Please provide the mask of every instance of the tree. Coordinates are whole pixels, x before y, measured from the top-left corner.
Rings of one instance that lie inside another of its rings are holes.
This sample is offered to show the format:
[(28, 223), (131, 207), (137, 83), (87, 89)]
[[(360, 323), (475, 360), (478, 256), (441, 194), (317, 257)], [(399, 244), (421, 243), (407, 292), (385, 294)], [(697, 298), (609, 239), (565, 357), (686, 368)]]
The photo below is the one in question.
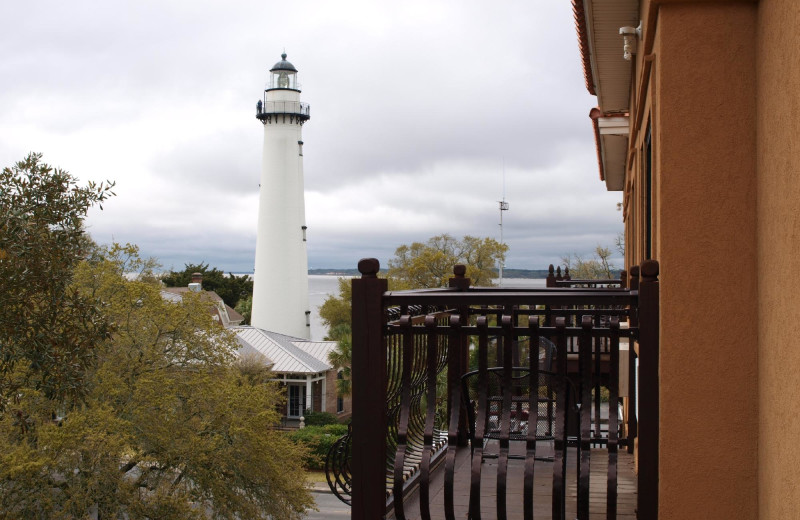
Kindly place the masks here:
[(134, 246), (115, 246), (77, 266), (73, 286), (79, 295), (102, 302), (103, 311), (116, 326), (112, 335), (95, 345), (96, 362), (86, 374), (87, 391), (81, 404), (65, 408), (34, 388), (24, 388), (17, 399), (27, 415), (5, 414), (0, 422), (0, 518), (84, 518), (92, 511), (100, 518), (266, 518), (299, 519), (314, 502), (305, 487), (301, 464), (306, 452), (274, 428), (280, 419), (275, 406), (283, 398), (263, 359), (234, 360), (235, 336), (216, 324), (207, 311), (207, 302), (192, 292), (176, 303), (163, 298), (157, 281), (125, 278), (125, 266), (136, 270), (142, 266)]
[(241, 298), (236, 305), (235, 310), (242, 315), (243, 319), (241, 325), (250, 325), (251, 321), (253, 296), (251, 295)]
[[(490, 238), (481, 238), (466, 236), (460, 241), (447, 234), (431, 237), (426, 243), (416, 242), (398, 247), (393, 258), (389, 262), (388, 281), (390, 290), (397, 290), (417, 288), (445, 287), (453, 274), (453, 267), (457, 264), (465, 264), (467, 268), (466, 275), (473, 285), (491, 286), (498, 262), (502, 262), (509, 247)], [(334, 367), (341, 370), (342, 376), (337, 382), (337, 391), (342, 395), (350, 395), (350, 372), (352, 345), (351, 320), (352, 287), (349, 279), (339, 278), (339, 295), (329, 295), (319, 310), (320, 318), (328, 328), (327, 340), (337, 341), (337, 348), (329, 354), (329, 360)]]
[(610, 248), (598, 245), (595, 250), (591, 258), (586, 258), (575, 253), (562, 257), (562, 262), (569, 270), (571, 278), (576, 279), (612, 279), (615, 268), (610, 262), (611, 252)]
[(453, 265), (464, 264), (467, 268), (466, 277), (470, 278), (473, 286), (493, 286), (492, 280), (497, 274), (497, 265), (504, 261), (508, 246), (490, 238), (481, 238), (466, 236), (459, 242), (447, 233), (430, 238), (426, 243), (415, 242), (410, 245), (402, 245), (396, 249), (394, 257), (389, 260), (388, 278), (394, 282), (397, 288), (406, 289), (446, 287), (449, 279), (453, 276)]
[(21, 387), (30, 387), (49, 399), (75, 401), (83, 395), (86, 375), (94, 360), (93, 347), (108, 334), (108, 324), (100, 312), (96, 301), (79, 293), (71, 284), (74, 268), (90, 250), (92, 244), (84, 232), (83, 222), (90, 207), (100, 205), (113, 194), (111, 182), (78, 186), (76, 179), (67, 172), (41, 162), (41, 154), (30, 153), (25, 159), (0, 173), (0, 324), (0, 413), (14, 399)]
[(227, 274), (216, 268), (209, 268), (208, 264), (185, 264), (184, 271), (171, 271), (162, 278), (163, 283), (169, 287), (186, 287), (191, 281), (193, 273), (198, 272), (203, 275), (202, 286), (204, 290), (216, 292), (228, 306), (235, 308), (241, 299), (253, 295), (253, 281), (249, 275), (236, 276), (232, 273)]
[(342, 396), (350, 395), (352, 390), (350, 382), (352, 354), (352, 332), (350, 323), (341, 323), (329, 331), (326, 339), (338, 342), (336, 348), (330, 352), (328, 358), (334, 368), (341, 372), (341, 377), (337, 378), (337, 393)]
[(349, 278), (338, 278), (339, 291), (337, 296), (329, 295), (319, 308), (319, 314), (323, 323), (329, 330), (324, 340), (337, 342), (337, 347), (329, 353), (329, 361), (335, 369), (341, 372), (341, 377), (337, 379), (337, 393), (342, 396), (350, 395), (351, 391), (350, 382), (350, 368), (352, 356), (351, 306), (352, 292), (352, 286)]
[(352, 286), (349, 278), (340, 277), (338, 280), (338, 295), (328, 295), (324, 302), (319, 308), (319, 315), (323, 323), (329, 330), (326, 340), (331, 340), (331, 331), (340, 325), (345, 324), (349, 326), (351, 322), (351, 312)]

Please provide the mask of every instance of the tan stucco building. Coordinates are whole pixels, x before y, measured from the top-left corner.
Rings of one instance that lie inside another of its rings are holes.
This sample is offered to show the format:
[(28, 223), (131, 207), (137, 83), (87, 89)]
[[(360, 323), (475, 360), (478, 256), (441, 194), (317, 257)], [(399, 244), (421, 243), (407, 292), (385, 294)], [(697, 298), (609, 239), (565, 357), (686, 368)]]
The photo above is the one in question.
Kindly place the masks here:
[(609, 190), (623, 191), (627, 268), (649, 257), (660, 261), (661, 300), (658, 517), (662, 519), (767, 519), (800, 518), (800, 319), (800, 147), (800, 0), (573, 0), (588, 90), (597, 96), (598, 107), (590, 113), (597, 140), (601, 177)]

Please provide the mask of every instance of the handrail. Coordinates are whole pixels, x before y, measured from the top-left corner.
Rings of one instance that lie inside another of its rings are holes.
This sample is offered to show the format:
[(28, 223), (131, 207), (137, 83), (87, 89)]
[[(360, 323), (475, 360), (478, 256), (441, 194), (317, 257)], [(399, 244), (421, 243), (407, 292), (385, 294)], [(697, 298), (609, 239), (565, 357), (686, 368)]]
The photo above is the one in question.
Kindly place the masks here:
[[(467, 361), (471, 342), (493, 350), (497, 366), (520, 363), (525, 343), (539, 337), (554, 339), (558, 347), (558, 374), (553, 384), (560, 389), (556, 401), (559, 442), (556, 450), (558, 471), (554, 475), (554, 516), (563, 506), (566, 474), (567, 443), (578, 443), (580, 468), (588, 469), (589, 445), (598, 440), (609, 452), (608, 503), (609, 518), (614, 518), (616, 499), (616, 446), (629, 444), (633, 438), (617, 439), (616, 406), (610, 408), (608, 433), (600, 431), (599, 390), (600, 378), (581, 380), (582, 374), (601, 374), (601, 353), (614, 368), (607, 375), (612, 402), (616, 402), (620, 337), (639, 340), (642, 365), (649, 375), (657, 365), (658, 341), (658, 298), (647, 284), (657, 281), (657, 268), (648, 270), (640, 290), (623, 288), (584, 288), (550, 287), (546, 289), (470, 288), (467, 282), (451, 281), (451, 288), (419, 291), (388, 291), (385, 280), (377, 278), (378, 260), (370, 259), (358, 263), (363, 278), (353, 279), (353, 406), (352, 457), (352, 518), (361, 520), (379, 518), (385, 514), (389, 495), (397, 518), (403, 518), (408, 478), (420, 477), (420, 503), (423, 508), (432, 507), (426, 488), (432, 468), (431, 454), (446, 449), (444, 508), (452, 515), (455, 454), (467, 439), (465, 418), (460, 376), (470, 371)], [(446, 446), (442, 434), (434, 434), (438, 397), (434, 392), (445, 365), (447, 369), (447, 391)], [(582, 518), (589, 508), (588, 472), (583, 470), (578, 487), (578, 512)], [(575, 432), (563, 422), (571, 413), (566, 407), (574, 401), (588, 403), (580, 409), (579, 429)], [(500, 424), (502, 465), (508, 465), (509, 453), (505, 444), (510, 420), (504, 410)], [(653, 487), (652, 457), (647, 456), (648, 466), (640, 465), (640, 480)], [(644, 445), (653, 450), (653, 434), (657, 439), (657, 410), (648, 417), (650, 436)], [(581, 371), (569, 376), (567, 355), (577, 355)], [(569, 385), (558, 380), (577, 377), (577, 394), (568, 397)], [(522, 402), (506, 395), (499, 403)], [(630, 319), (630, 329), (619, 328), (619, 322)], [(417, 312), (430, 313), (439, 308), (439, 314), (414, 317)], [(596, 402), (594, 422), (591, 415), (592, 400)], [(480, 468), (480, 459), (473, 459), (472, 466)], [(535, 438), (528, 444), (535, 454)], [(530, 497), (526, 487), (526, 508)], [(597, 388), (592, 399), (590, 387)], [(639, 406), (645, 406), (644, 393)]]
[(308, 103), (296, 101), (266, 101), (261, 106), (261, 111), (257, 112), (257, 116), (264, 114), (292, 114), (310, 117), (310, 106)]

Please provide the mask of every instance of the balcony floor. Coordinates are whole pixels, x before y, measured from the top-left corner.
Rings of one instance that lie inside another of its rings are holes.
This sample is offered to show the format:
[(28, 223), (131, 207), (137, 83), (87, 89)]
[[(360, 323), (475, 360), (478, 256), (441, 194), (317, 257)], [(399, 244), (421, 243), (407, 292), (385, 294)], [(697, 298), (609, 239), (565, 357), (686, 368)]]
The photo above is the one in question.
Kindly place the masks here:
[[(636, 518), (637, 489), (633, 457), (622, 448), (618, 455), (618, 478), (617, 519), (632, 520)], [(608, 455), (606, 449), (598, 448), (591, 451), (590, 476), (590, 516), (592, 520), (606, 519), (606, 488), (608, 464)], [(534, 471), (534, 520), (551, 519), (552, 505), (553, 462), (536, 461)], [(456, 461), (455, 500), (456, 518), (466, 520), (469, 504), (470, 455), (467, 447), (459, 451)], [(508, 473), (507, 510), (509, 519), (523, 519), (523, 500), (524, 460), (509, 460)], [(497, 459), (485, 460), (482, 467), (481, 500), (482, 520), (496, 519), (496, 481)], [(437, 468), (431, 484), (431, 520), (445, 520), (444, 507), (444, 463)], [(568, 451), (567, 498), (567, 518), (576, 518), (576, 450), (571, 447)], [(407, 520), (420, 520), (418, 492), (406, 499), (405, 510)], [(545, 443), (536, 449), (544, 456), (552, 455), (552, 443)], [(524, 443), (516, 442), (511, 445), (512, 454), (523, 454)], [(393, 511), (386, 518), (395, 518)], [(491, 451), (493, 445), (489, 444), (486, 451)]]

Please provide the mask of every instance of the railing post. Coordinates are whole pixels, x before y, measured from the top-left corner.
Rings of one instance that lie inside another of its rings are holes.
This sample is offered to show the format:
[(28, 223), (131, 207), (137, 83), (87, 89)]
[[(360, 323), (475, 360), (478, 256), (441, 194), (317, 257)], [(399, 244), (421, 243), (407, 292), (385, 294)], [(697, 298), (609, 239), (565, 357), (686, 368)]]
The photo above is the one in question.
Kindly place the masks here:
[(359, 260), (358, 268), (362, 276), (352, 280), (352, 444), (355, 448), (352, 452), (352, 520), (372, 520), (384, 517), (386, 504), (386, 451), (387, 417), (386, 388), (387, 384), (386, 353), (383, 335), (383, 326), (386, 320), (382, 297), (388, 288), (386, 280), (377, 277), (380, 265), (376, 258)]
[[(451, 397), (454, 391), (453, 385), (460, 385), (460, 376), (469, 371), (469, 356), (468, 339), (466, 335), (461, 334), (457, 340), (459, 351), (457, 356), (448, 356), (449, 362), (448, 367), (448, 371), (455, 371), (459, 376), (459, 380), (448, 377), (448, 404), (452, 403)], [(449, 287), (456, 288), (460, 291), (467, 291), (471, 283), (471, 279), (465, 277), (466, 269), (466, 265), (458, 264), (453, 269), (454, 277), (449, 279)], [(466, 411), (461, 403), (462, 408), (458, 428), (458, 446), (467, 446), (469, 440)], [(460, 317), (460, 323), (468, 323), (469, 317), (469, 307), (465, 306), (458, 309)], [(448, 408), (448, 418), (451, 412)]]
[(551, 288), (551, 287), (555, 287), (555, 281), (556, 281), (554, 272), (554, 268), (553, 264), (550, 264), (548, 270), (548, 274), (546, 278), (546, 287)]
[[(634, 443), (638, 433), (638, 418), (636, 414), (638, 397), (637, 394), (636, 363), (637, 355), (633, 339), (629, 339), (628, 394), (628, 411), (627, 452), (633, 454), (634, 452)], [(631, 291), (638, 291), (639, 285), (639, 266), (632, 266), (630, 272), (630, 279), (629, 286)], [(638, 326), (638, 309), (632, 309), (629, 321), (632, 328)]]
[(638, 465), (639, 469), (638, 502), (638, 519), (643, 520), (657, 520), (658, 514), (659, 441), (659, 319), (659, 264), (653, 260), (645, 260), (641, 266), (641, 279), (639, 283), (639, 372), (640, 376), (639, 395), (639, 426)]

